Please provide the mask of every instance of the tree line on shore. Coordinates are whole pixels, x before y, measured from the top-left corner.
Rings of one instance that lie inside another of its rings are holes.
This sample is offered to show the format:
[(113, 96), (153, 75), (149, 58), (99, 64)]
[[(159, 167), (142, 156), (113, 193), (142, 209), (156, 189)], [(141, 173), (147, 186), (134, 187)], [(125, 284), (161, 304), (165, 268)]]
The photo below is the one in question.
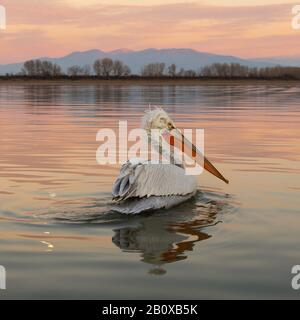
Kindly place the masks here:
[(69, 67), (65, 73), (58, 64), (44, 60), (31, 60), (24, 63), (20, 73), (13, 75), (8, 74), (5, 76), (42, 77), (40, 78), (67, 77), (90, 77), (113, 78), (137, 77), (144, 78), (193, 78), (216, 79), (300, 79), (300, 67), (288, 67), (280, 66), (264, 67), (260, 68), (247, 66), (236, 63), (214, 63), (197, 70), (186, 70), (182, 68), (179, 69), (174, 63), (168, 66), (164, 63), (150, 63), (142, 67), (139, 75), (133, 75), (129, 67), (120, 60), (113, 60), (109, 58), (97, 59), (92, 66), (88, 65), (83, 66), (75, 65)]

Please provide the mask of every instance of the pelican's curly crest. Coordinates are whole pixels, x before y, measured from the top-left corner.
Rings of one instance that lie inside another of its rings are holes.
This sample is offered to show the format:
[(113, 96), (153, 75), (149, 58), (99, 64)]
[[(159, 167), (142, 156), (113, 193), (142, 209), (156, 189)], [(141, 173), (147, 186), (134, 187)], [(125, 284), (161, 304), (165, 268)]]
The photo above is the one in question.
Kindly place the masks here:
[(145, 113), (143, 117), (142, 116), (141, 127), (144, 129), (149, 133), (151, 129), (156, 128), (158, 129), (161, 128), (167, 127), (168, 122), (169, 123), (173, 124), (172, 120), (164, 109), (158, 106), (154, 106), (154, 110), (145, 110)]

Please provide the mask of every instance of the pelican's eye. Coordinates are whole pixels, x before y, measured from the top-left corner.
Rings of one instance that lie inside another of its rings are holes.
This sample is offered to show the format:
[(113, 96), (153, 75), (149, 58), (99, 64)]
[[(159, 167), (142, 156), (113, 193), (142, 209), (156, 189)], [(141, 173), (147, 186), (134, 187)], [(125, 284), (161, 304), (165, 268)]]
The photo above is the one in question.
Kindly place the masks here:
[(168, 122), (167, 125), (169, 130), (173, 129), (174, 127), (172, 123), (173, 122)]

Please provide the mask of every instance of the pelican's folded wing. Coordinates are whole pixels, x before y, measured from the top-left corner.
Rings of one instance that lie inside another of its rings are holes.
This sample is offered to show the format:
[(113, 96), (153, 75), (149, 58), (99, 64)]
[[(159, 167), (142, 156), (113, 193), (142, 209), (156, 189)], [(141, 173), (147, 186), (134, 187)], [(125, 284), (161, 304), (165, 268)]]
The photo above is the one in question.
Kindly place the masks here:
[(194, 192), (197, 187), (197, 182), (196, 178), (185, 174), (185, 170), (178, 166), (171, 164), (155, 164), (147, 162), (132, 163), (128, 160), (121, 168), (119, 176), (113, 186), (113, 199), (118, 201), (136, 197), (143, 198), (141, 197), (159, 196), (182, 195), (186, 195)]

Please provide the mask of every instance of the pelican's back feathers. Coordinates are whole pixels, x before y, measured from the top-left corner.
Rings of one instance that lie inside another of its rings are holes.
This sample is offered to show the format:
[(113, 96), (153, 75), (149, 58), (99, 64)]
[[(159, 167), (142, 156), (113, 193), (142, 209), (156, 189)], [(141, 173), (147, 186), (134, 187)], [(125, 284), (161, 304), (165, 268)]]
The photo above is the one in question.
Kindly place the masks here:
[(155, 196), (171, 196), (175, 195), (184, 196), (195, 192), (197, 188), (197, 179), (193, 176), (186, 175), (185, 170), (178, 166), (171, 164), (154, 164), (147, 161), (142, 161), (135, 163), (128, 161), (121, 167), (120, 174), (114, 184), (112, 193), (114, 200), (120, 201), (121, 200), (125, 200), (131, 198), (139, 198)]

